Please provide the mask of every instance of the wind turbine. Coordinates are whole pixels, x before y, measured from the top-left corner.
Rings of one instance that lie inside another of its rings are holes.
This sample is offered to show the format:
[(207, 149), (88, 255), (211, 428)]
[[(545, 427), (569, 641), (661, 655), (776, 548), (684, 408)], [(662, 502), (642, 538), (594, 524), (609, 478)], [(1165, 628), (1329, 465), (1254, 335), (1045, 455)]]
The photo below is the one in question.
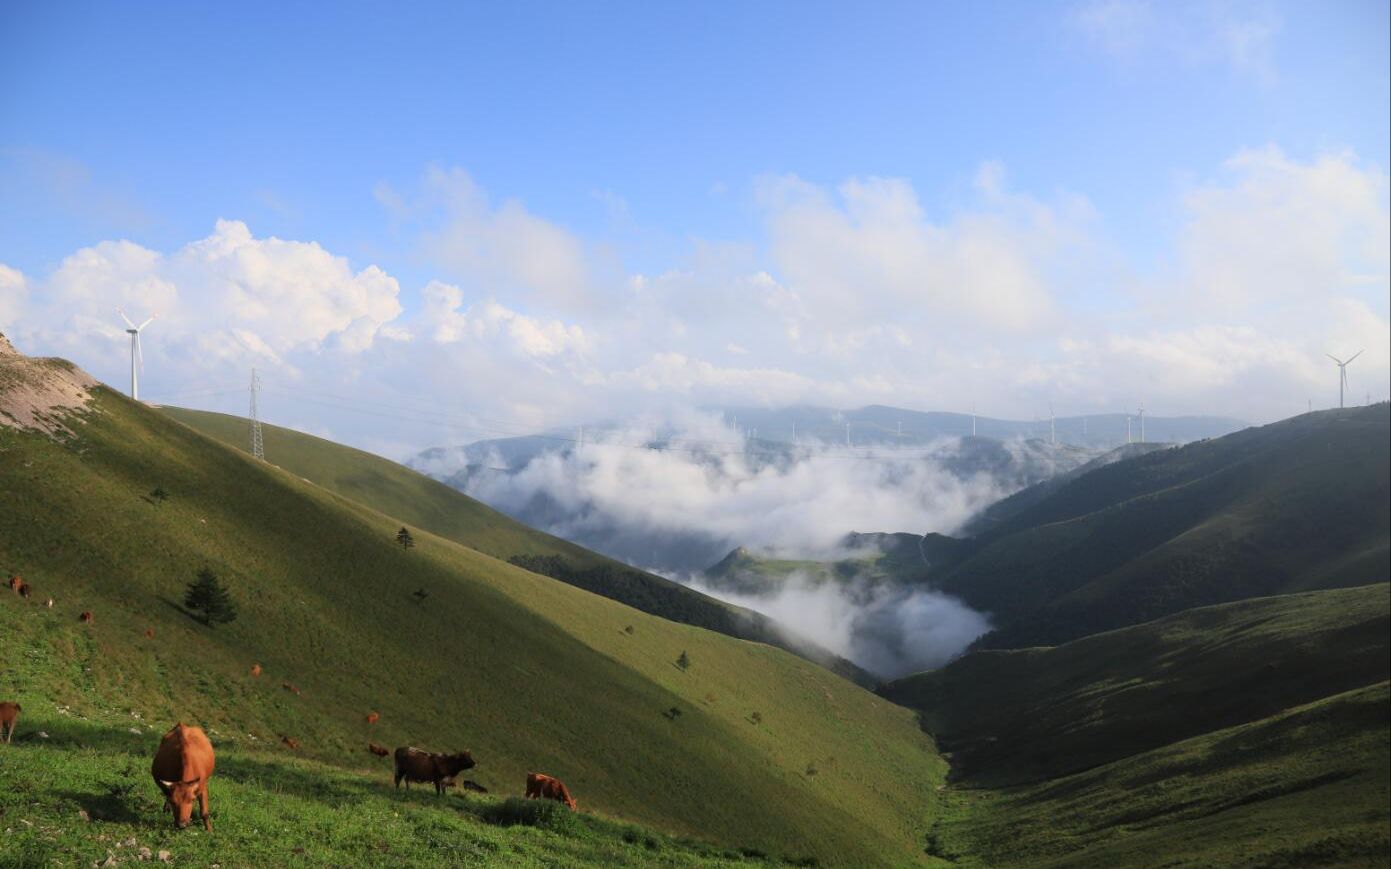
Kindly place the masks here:
[(1146, 443), (1144, 420), (1145, 410), (1142, 399), (1137, 413), (1140, 424), (1140, 443)]
[(151, 316), (137, 327), (121, 309), (116, 310), (128, 327), (126, 331), (130, 336), (131, 356), (131, 398), (138, 401), (138, 372), (143, 371), (143, 356), (141, 351), (140, 332), (155, 319), (155, 315)]
[(1339, 406), (1341, 410), (1344, 406), (1344, 394), (1347, 383), (1346, 366), (1358, 357), (1364, 351), (1360, 350), (1344, 362), (1331, 354), (1325, 354), (1338, 365), (1340, 372), (1339, 378), (1340, 382), (1339, 393), (1340, 397)]

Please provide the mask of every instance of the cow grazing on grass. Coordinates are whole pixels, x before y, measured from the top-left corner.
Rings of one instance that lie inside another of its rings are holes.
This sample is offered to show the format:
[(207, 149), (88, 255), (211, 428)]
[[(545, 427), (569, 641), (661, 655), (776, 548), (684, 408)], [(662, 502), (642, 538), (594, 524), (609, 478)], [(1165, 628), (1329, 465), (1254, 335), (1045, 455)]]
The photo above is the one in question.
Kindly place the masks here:
[(7, 745), (11, 742), (20, 712), (22, 707), (18, 703), (6, 701), (0, 703), (0, 734)]
[(156, 635), (154, 628), (147, 628), (144, 633), (144, 636), (149, 639), (154, 639)]
[(365, 717), (366, 723), (370, 725), (376, 724), (379, 720), (381, 715), (374, 711), (369, 713)]
[(379, 757), (387, 757), (390, 753), (389, 749), (374, 742), (369, 742), (368, 747), (369, 752)]
[(48, 608), (52, 608), (55, 603), (54, 598), (50, 597), (44, 601), (44, 606)]
[(190, 822), (194, 800), (198, 800), (204, 827), (208, 832), (212, 829), (208, 805), (208, 781), (214, 770), (215, 757), (212, 745), (201, 728), (178, 723), (164, 735), (158, 748), (151, 769), (154, 780), (166, 798), (166, 808), (172, 813), (176, 829), (186, 828)]
[(297, 739), (287, 736), (282, 735), (282, 743), (293, 750), (297, 750), (300, 748), (300, 744)]
[(92, 611), (83, 611), (79, 617), (80, 622), (87, 624), (92, 624), (94, 619)]
[(437, 794), (443, 794), (444, 790), (458, 773), (474, 767), (476, 763), (468, 751), (462, 751), (451, 755), (435, 754), (411, 747), (398, 747), (394, 753), (394, 781), (398, 791), (402, 780), (406, 781), (408, 791), (410, 782), (430, 782), (434, 784)]
[(21, 582), (17, 588), (17, 592), (21, 598), (28, 600), (31, 595), (31, 589), (28, 583)]
[(294, 685), (288, 682), (284, 682), (281, 687), (297, 696), (301, 695), (300, 689)]
[(19, 575), (11, 575), (8, 581), (8, 586), (11, 591), (18, 591), (19, 586), (24, 582)]
[(527, 774), (526, 781), (525, 797), (537, 799), (552, 799), (563, 803), (573, 811), (577, 808), (576, 802), (570, 794), (564, 783), (557, 779), (547, 775), (532, 772)]
[(258, 678), (262, 673), (262, 666), (258, 663), (254, 663), (250, 670), (250, 675), (254, 678)]

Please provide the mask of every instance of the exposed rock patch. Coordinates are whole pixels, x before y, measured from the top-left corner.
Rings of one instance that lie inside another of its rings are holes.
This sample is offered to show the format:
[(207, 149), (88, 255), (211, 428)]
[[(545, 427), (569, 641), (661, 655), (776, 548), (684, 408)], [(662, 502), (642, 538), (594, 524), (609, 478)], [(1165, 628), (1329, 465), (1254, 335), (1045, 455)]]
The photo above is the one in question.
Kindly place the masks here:
[(99, 384), (95, 378), (69, 361), (57, 358), (32, 358), (18, 352), (4, 335), (0, 332), (0, 426), (41, 431), (50, 435), (72, 435), (67, 425), (72, 414), (85, 408), (91, 397), (90, 390)]

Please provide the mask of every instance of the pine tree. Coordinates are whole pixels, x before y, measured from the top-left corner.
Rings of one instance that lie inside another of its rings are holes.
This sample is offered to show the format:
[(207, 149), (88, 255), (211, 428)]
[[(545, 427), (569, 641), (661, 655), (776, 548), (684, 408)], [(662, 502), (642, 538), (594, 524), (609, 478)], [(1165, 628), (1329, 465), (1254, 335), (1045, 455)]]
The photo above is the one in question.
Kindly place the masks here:
[(190, 611), (206, 625), (211, 627), (216, 623), (229, 623), (237, 617), (237, 612), (227, 591), (209, 568), (205, 567), (198, 572), (197, 579), (188, 585), (184, 603), (186, 608)]
[(682, 671), (686, 671), (690, 665), (690, 660), (686, 651), (683, 650), (675, 663)]
[(150, 493), (150, 497), (153, 499), (157, 506), (161, 506), (169, 496), (167, 492), (161, 487), (157, 487)]
[(396, 541), (402, 546), (403, 550), (407, 550), (415, 545), (413, 537), (407, 528), (403, 526), (396, 535)]

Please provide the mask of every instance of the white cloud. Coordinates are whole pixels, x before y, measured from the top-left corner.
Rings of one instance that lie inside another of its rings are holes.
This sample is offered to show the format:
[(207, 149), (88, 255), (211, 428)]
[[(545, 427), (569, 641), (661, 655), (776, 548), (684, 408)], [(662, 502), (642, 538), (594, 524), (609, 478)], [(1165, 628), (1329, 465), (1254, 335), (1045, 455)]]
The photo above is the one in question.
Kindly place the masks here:
[(543, 321), (518, 313), (490, 299), (463, 309), (464, 293), (459, 287), (432, 280), (422, 291), (424, 302), (424, 321), (434, 341), (445, 344), (466, 340), (487, 341), (504, 340), (507, 348), (518, 354), (540, 361), (565, 354), (584, 355), (590, 343), (579, 325), (567, 325), (557, 320)]
[(25, 276), (18, 270), (0, 263), (0, 329), (4, 328), (18, 319), (27, 299), (27, 282)]
[(1075, 5), (1070, 16), (1072, 25), (1088, 40), (1114, 60), (1130, 65), (1148, 61), (1170, 68), (1176, 61), (1190, 66), (1224, 64), (1237, 73), (1267, 85), (1277, 78), (1275, 51), (1283, 21), (1266, 0), (1237, 0), (1221, 3), (1179, 2), (1154, 2), (1150, 0), (1093, 0)]

